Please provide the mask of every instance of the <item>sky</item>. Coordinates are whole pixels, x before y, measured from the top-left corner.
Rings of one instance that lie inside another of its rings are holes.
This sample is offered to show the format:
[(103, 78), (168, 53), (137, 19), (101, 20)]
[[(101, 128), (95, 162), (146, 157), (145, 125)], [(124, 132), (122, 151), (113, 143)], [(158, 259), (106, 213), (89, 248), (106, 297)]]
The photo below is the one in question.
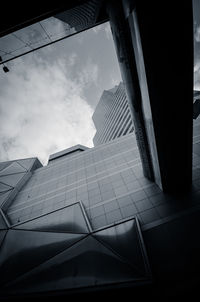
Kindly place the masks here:
[[(0, 161), (32, 157), (38, 157), (42, 164), (47, 164), (49, 155), (77, 144), (81, 144), (90, 147), (94, 146), (92, 140), (95, 130), (92, 120), (92, 115), (103, 91), (110, 89), (119, 84), (121, 78), (112, 36), (109, 23), (108, 22), (78, 34), (12, 61), (5, 65), (11, 70), (7, 73), (0, 71)], [(194, 0), (194, 89), (200, 90), (200, 0)], [(62, 31), (65, 26), (63, 22), (54, 18), (54, 30)]]
[[(120, 73), (109, 23), (105, 23), (94, 28), (73, 36), (37, 51), (33, 52), (6, 64), (9, 69), (9, 73), (0, 72), (0, 83), (1, 87), (0, 94), (0, 161), (31, 157), (38, 157), (43, 164), (47, 163), (49, 155), (77, 144), (85, 145), (89, 147), (93, 146), (92, 139), (95, 133), (95, 129), (92, 120), (93, 111), (99, 100), (103, 90), (111, 89), (121, 81)], [(62, 27), (62, 21), (56, 20), (57, 24)]]

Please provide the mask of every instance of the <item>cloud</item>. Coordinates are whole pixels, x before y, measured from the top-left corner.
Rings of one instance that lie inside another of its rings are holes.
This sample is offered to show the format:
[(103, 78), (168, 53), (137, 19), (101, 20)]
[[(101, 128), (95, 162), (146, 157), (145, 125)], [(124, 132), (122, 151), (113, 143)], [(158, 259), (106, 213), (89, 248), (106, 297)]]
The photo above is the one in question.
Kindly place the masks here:
[(77, 80), (80, 84), (80, 85), (85, 87), (86, 86), (95, 85), (93, 84), (97, 85), (98, 81), (99, 70), (98, 65), (91, 61), (93, 60), (89, 59), (88, 59), (86, 63), (83, 67), (81, 71), (77, 74)]
[(93, 27), (92, 30), (95, 34), (97, 34), (106, 26), (104, 24), (100, 24), (100, 25)]
[(77, 55), (70, 55), (68, 61), (60, 58), (48, 65), (45, 60), (36, 55), (33, 55), (17, 60), (8, 74), (1, 74), (2, 88), (0, 94), (0, 155), (1, 161), (36, 156), (45, 164), (50, 154), (72, 146), (76, 144), (80, 144), (92, 146), (92, 138), (95, 132), (91, 117), (93, 112), (91, 108), (83, 97), (84, 84), (91, 80), (96, 81), (98, 70), (91, 62), (87, 62), (85, 67), (80, 74), (82, 81), (72, 81), (69, 76), (66, 76), (66, 65), (70, 68), (74, 63)]
[(119, 85), (119, 78), (118, 77), (114, 77), (116, 76), (112, 74), (110, 77), (111, 88), (112, 88), (117, 85)]
[(196, 42), (200, 42), (200, 24), (198, 27), (197, 24), (194, 28), (194, 37), (196, 41)]
[(68, 60), (68, 64), (70, 67), (74, 65), (77, 59), (77, 54), (76, 53), (72, 53), (69, 57)]
[(92, 30), (95, 34), (99, 34), (98, 33), (102, 28), (101, 24), (100, 26), (93, 27)]
[(194, 89), (196, 90), (200, 90), (200, 61), (197, 61), (194, 66)]
[(108, 22), (104, 29), (106, 34), (106, 36), (108, 40), (112, 39), (112, 34), (110, 26), (110, 23)]

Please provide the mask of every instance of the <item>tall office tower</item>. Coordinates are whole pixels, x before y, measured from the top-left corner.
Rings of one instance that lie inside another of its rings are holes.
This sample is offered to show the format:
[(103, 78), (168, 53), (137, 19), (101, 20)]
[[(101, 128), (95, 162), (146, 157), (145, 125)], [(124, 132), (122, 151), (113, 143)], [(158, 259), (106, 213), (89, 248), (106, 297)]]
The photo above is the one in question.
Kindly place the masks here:
[(96, 129), (96, 133), (93, 139), (94, 146), (110, 141), (114, 139), (130, 133), (134, 130), (127, 98), (125, 90), (123, 83), (121, 83), (110, 90), (104, 91), (97, 105), (92, 118)]

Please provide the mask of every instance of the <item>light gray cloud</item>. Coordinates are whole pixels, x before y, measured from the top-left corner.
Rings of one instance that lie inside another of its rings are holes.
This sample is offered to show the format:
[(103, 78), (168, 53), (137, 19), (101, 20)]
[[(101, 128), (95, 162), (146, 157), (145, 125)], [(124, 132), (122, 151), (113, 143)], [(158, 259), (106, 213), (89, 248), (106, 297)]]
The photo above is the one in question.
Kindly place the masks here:
[(110, 40), (112, 39), (112, 35), (110, 25), (110, 23), (108, 22), (105, 27), (105, 31), (107, 39)]
[(68, 61), (67, 62), (70, 67), (74, 66), (75, 62), (76, 62), (77, 58), (78, 57), (76, 53), (73, 53), (68, 57)]
[(92, 78), (95, 80), (97, 71), (90, 61), (85, 67), (83, 74), (84, 81), (80, 82), (73, 81), (66, 76), (65, 65), (72, 66), (76, 56), (69, 57), (69, 61), (60, 58), (51, 64), (48, 64), (38, 56), (33, 56), (27, 56), (24, 60), (20, 59), (12, 68), (12, 72), (4, 79), (0, 95), (1, 100), (0, 107), (0, 121), (1, 119), (0, 132), (1, 148), (0, 152), (1, 160), (38, 156), (44, 164), (49, 156), (49, 151), (56, 152), (76, 144), (84, 144), (88, 146), (92, 146), (92, 138), (95, 132), (91, 118), (92, 114), (92, 110), (83, 97), (84, 84)]
[(196, 41), (196, 42), (200, 42), (200, 24), (199, 26), (195, 26), (194, 31), (194, 37)]
[(102, 25), (98, 25), (100, 26), (96, 26), (92, 28), (92, 30), (95, 34), (99, 34), (97, 33), (102, 30)]
[(96, 64), (89, 59), (88, 59), (84, 67), (79, 73), (78, 76), (78, 81), (81, 85), (82, 86), (88, 85), (92, 85), (96, 84), (97, 86), (98, 78), (98, 69), (99, 71), (97, 64)]
[(194, 67), (194, 90), (200, 90), (200, 61), (197, 61)]

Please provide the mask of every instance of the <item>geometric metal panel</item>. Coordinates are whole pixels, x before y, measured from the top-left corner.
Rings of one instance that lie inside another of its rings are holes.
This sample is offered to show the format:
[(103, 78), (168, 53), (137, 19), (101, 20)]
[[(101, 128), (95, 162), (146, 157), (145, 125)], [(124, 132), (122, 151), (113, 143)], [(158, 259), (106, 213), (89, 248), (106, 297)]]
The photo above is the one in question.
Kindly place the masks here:
[(1, 249), (1, 244), (2, 244), (5, 237), (5, 235), (7, 231), (5, 230), (1, 230), (0, 233), (0, 247)]
[(89, 231), (87, 225), (80, 207), (79, 203), (76, 203), (76, 204), (65, 207), (55, 211), (48, 214), (43, 215), (37, 218), (35, 218), (29, 221), (19, 224), (15, 226), (14, 225), (15, 229), (34, 230), (47, 231), (63, 232), (82, 233), (88, 233)]
[(5, 222), (3, 217), (2, 216), (0, 211), (0, 230), (4, 230), (7, 229), (7, 226)]
[(0, 162), (0, 171), (4, 169), (10, 165), (12, 163), (9, 161), (5, 161), (7, 162)]
[(7, 289), (12, 292), (14, 290), (24, 293), (40, 292), (71, 289), (72, 288), (78, 288), (101, 285), (109, 283), (119, 283), (125, 281), (131, 281), (135, 273), (130, 266), (125, 263), (111, 251), (107, 249), (91, 236), (89, 236), (56, 256), (45, 262), (11, 284)]
[(12, 174), (4, 176), (0, 176), (0, 181), (3, 182), (3, 183), (13, 187), (15, 187), (17, 184), (23, 177), (27, 172), (23, 173), (15, 174)]
[[(5, 212), (12, 202), (14, 197), (16, 196), (19, 191), (29, 178), (31, 176), (31, 172), (30, 172), (16, 161), (7, 161), (9, 162), (4, 162), (0, 165), (2, 168), (0, 171), (0, 206)], [(33, 160), (35, 161), (36, 159), (31, 160), (33, 166)]]
[(26, 169), (21, 166), (16, 162), (14, 162), (11, 164), (6, 168), (2, 170), (1, 169), (0, 176), (2, 176), (7, 175), (24, 172), (27, 172)]
[[(131, 220), (121, 224), (117, 224), (111, 228), (107, 228), (97, 232), (93, 235), (103, 244), (108, 248), (113, 249), (120, 255), (134, 268), (142, 275), (145, 275), (146, 268), (143, 256), (141, 252), (140, 253), (141, 248), (141, 244), (135, 220)], [(129, 243), (132, 242), (132, 244)]]
[(80, 234), (54, 233), (44, 232), (23, 231), (19, 230), (9, 230), (4, 241), (0, 251), (0, 263), (1, 279), (0, 284), (4, 284), (10, 281), (32, 269), (40, 264), (45, 261), (59, 253), (73, 244), (85, 236), (86, 235)]
[(75, 29), (75, 31), (81, 31), (86, 28), (94, 25), (96, 20), (101, 3), (101, 1), (97, 0), (90, 0), (90, 1), (66, 11), (57, 14), (55, 17), (61, 20), (65, 23), (69, 25), (70, 25), (70, 27)]
[(5, 192), (12, 189), (14, 188), (10, 186), (0, 182), (0, 192)]
[(9, 195), (11, 191), (10, 189), (9, 191), (8, 191), (1, 193), (0, 194), (0, 208), (1, 206), (4, 202), (5, 200)]
[(27, 170), (29, 170), (33, 164), (36, 159), (34, 158), (29, 158), (27, 159), (23, 159), (17, 160), (18, 163)]
[[(52, 291), (57, 292), (65, 290), (80, 289), (86, 288), (91, 289), (101, 286), (119, 287), (124, 284), (130, 286), (151, 281), (151, 276), (145, 251), (139, 227), (137, 220), (133, 218), (129, 220), (94, 231), (87, 234), (78, 234), (42, 232), (15, 230), (9, 230), (6, 239), (3, 244), (0, 255), (2, 266), (1, 274), (4, 279), (4, 285), (2, 282), (1, 294), (4, 296), (15, 295), (48, 293)], [(10, 275), (8, 271), (13, 271)]]

